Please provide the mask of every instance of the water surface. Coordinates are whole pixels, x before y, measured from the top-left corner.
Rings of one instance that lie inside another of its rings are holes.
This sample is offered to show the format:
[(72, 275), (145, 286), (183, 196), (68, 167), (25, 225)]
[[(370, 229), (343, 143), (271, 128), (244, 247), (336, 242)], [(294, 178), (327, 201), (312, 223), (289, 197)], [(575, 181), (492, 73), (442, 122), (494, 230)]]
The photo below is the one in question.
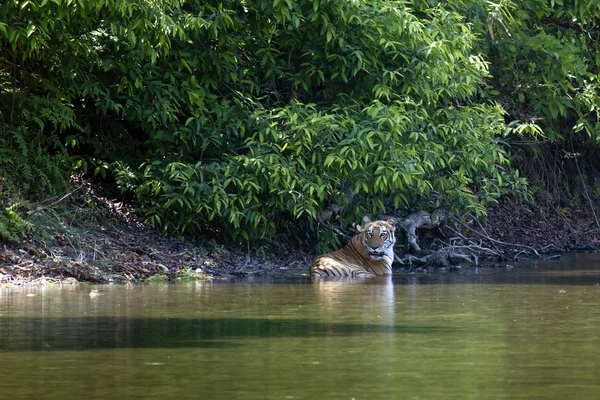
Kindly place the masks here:
[[(182, 284), (40, 287), (0, 289), (0, 399), (396, 399), (597, 399), (600, 388), (600, 256), (583, 254), (564, 257), (559, 261), (519, 263), (501, 267), (430, 274), (396, 275), (389, 279), (313, 281), (306, 277), (266, 281), (251, 279), (232, 282), (198, 282)], [(94, 289), (101, 295), (89, 296)]]

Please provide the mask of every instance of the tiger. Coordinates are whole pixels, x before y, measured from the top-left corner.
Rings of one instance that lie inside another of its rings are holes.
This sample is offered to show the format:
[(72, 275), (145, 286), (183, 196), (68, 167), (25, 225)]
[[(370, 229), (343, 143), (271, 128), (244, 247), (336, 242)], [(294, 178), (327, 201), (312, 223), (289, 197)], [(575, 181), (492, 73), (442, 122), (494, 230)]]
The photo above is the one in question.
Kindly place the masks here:
[(318, 256), (313, 262), (310, 268), (310, 276), (326, 277), (374, 277), (392, 274), (392, 264), (394, 260), (394, 253), (393, 248), (396, 240), (395, 233), (397, 222), (395, 218), (373, 221), (367, 216), (363, 216), (364, 228), (357, 225), (360, 233), (352, 238), (346, 246), (336, 251)]

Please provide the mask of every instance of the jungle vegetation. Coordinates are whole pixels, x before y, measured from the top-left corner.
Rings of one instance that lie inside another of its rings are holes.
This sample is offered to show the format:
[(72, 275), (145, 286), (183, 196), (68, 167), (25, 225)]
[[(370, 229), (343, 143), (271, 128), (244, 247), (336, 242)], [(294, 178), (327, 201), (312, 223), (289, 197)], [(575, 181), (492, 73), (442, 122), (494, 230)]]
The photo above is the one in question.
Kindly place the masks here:
[[(333, 237), (316, 222), (333, 203), (345, 221), (356, 221), (365, 214), (444, 209), (457, 213), (484, 214), (486, 206), (505, 195), (581, 189), (596, 171), (600, 138), (599, 102), (600, 4), (595, 0), (461, 0), (453, 2), (422, 0), (5, 0), (0, 5), (0, 239), (17, 240), (35, 227), (23, 217), (30, 204), (67, 193), (70, 174), (79, 170), (127, 193), (146, 225), (173, 232), (195, 233), (216, 227), (235, 238), (286, 237), (305, 244), (330, 241)], [(583, 179), (576, 186), (569, 176)]]

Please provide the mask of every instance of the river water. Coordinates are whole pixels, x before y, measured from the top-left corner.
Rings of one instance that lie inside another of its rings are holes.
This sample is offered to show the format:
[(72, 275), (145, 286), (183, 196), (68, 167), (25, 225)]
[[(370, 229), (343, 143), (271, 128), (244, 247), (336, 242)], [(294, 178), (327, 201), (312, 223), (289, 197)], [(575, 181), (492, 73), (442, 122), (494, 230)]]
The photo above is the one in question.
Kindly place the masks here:
[(0, 399), (434, 399), (599, 399), (600, 391), (600, 255), (580, 254), (565, 256), (561, 260), (518, 263), (508, 267), (472, 269), (431, 274), (395, 275), (390, 279), (312, 282), (308, 277), (266, 281), (256, 280), (222, 281), (169, 284), (0, 288)]

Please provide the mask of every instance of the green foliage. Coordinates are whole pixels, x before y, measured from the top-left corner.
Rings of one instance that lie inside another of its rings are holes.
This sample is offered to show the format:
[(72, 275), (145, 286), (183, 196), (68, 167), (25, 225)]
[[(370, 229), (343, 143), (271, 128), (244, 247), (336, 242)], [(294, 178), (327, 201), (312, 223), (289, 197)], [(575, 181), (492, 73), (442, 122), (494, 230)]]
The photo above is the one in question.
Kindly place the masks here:
[(166, 281), (166, 277), (157, 274), (152, 276), (151, 276), (143, 280), (144, 283), (159, 284), (161, 284), (165, 282)]
[(204, 281), (213, 279), (213, 277), (207, 274), (200, 268), (195, 269), (183, 266), (176, 276), (177, 281), (187, 282), (200, 280)]
[[(100, 176), (109, 170), (121, 189), (133, 193), (147, 224), (173, 231), (199, 231), (209, 226), (232, 227), (226, 231), (245, 239), (283, 233), (293, 240), (308, 242), (317, 230), (316, 217), (330, 203), (347, 201), (343, 217), (351, 221), (363, 213), (393, 212), (408, 208), (444, 207), (459, 212), (483, 212), (485, 205), (508, 191), (522, 188), (525, 182), (508, 166), (510, 156), (503, 145), (505, 111), (489, 98), (506, 99), (507, 93), (496, 94), (485, 85), (494, 80), (476, 36), (508, 12), (489, 20), (492, 2), (464, 1), (449, 5), (414, 1), (280, 0), (216, 1), (86, 1), (7, 0), (0, 7), (0, 109), (12, 136), (26, 138), (23, 148), (17, 138), (0, 145), (19, 149), (17, 160), (28, 179), (44, 182), (43, 190), (56, 190), (61, 171), (92, 166)], [(477, 4), (482, 13), (464, 18), (469, 4)], [(532, 54), (544, 54), (555, 42), (550, 38)], [(41, 159), (44, 165), (25, 171), (33, 159)], [(559, 89), (549, 84), (544, 100)], [(352, 202), (343, 199), (349, 188), (355, 195)], [(573, 59), (567, 69), (581, 67)], [(535, 82), (522, 89), (529, 94)], [(510, 3), (499, 10), (515, 10)], [(521, 133), (534, 128), (524, 124)], [(308, 237), (297, 234), (308, 229)]]
[[(543, 129), (545, 135), (553, 140), (562, 141), (583, 131), (597, 144), (600, 139), (597, 111), (599, 90), (598, 75), (599, 56), (598, 29), (600, 25), (600, 4), (595, 0), (529, 0), (525, 1), (503, 0), (461, 0), (452, 3), (451, 8), (465, 17), (484, 40), (476, 42), (477, 48), (483, 52), (491, 67), (491, 77), (486, 96), (500, 102), (513, 120), (537, 122)], [(436, 0), (414, 0), (415, 6), (420, 9), (434, 6), (440, 2)]]
[(600, 4), (595, 0), (531, 0), (519, 2), (503, 0), (499, 1), (475, 1), (476, 6), (472, 7), (471, 1), (457, 2), (457, 7), (474, 23), (484, 40), (479, 43), (489, 62), (492, 75), (486, 96), (499, 102), (512, 120), (507, 141), (517, 156), (515, 165), (537, 185), (535, 191), (548, 192), (558, 197), (564, 196), (564, 192), (583, 195), (576, 182), (580, 180), (580, 168), (594, 174), (600, 167), (597, 154), (600, 141), (600, 119), (598, 113), (600, 102), (600, 85), (598, 78), (600, 63), (600, 43), (597, 39), (600, 25)]
[[(413, 206), (440, 194), (447, 208), (482, 212), (484, 205), (521, 181), (508, 168), (508, 157), (497, 139), (504, 131), (502, 108), (476, 102), (480, 86), (487, 75), (487, 63), (472, 51), (474, 35), (459, 15), (437, 8), (428, 19), (419, 19), (401, 2), (351, 3), (344, 1), (276, 3), (272, 6), (248, 2), (245, 10), (230, 10), (237, 22), (223, 23), (221, 30), (238, 32), (237, 43), (228, 35), (222, 39), (223, 52), (210, 55), (231, 72), (218, 79), (197, 60), (186, 61), (192, 71), (204, 70), (189, 77), (190, 82), (204, 81), (202, 86), (222, 94), (217, 100), (205, 95), (202, 104), (177, 132), (170, 147), (163, 136), (157, 137), (162, 158), (145, 163), (139, 172), (119, 162), (115, 176), (122, 187), (135, 190), (151, 224), (185, 230), (205, 221), (232, 226), (244, 239), (251, 233), (262, 235), (278, 231), (286, 220), (313, 220), (328, 202), (342, 195), (341, 188), (350, 184), (359, 197), (347, 212), (353, 217), (362, 213), (382, 212), (409, 205)], [(184, 53), (194, 54), (202, 50), (197, 47)], [(230, 57), (232, 51), (244, 57)]]
[(25, 235), (33, 230), (33, 225), (24, 219), (18, 212), (18, 210), (21, 205), (20, 203), (16, 203), (7, 207), (0, 211), (0, 241), (11, 241), (16, 242), (23, 238)]
[[(23, 125), (14, 130), (8, 130), (5, 138), (0, 138), (0, 178), (5, 180), (14, 193), (28, 194), (32, 197), (63, 192), (68, 187), (68, 171), (70, 167), (70, 159), (56, 136), (47, 137), (29, 130)], [(54, 155), (50, 152), (54, 150)]]
[(503, 24), (489, 22), (489, 51), (490, 61), (495, 68), (493, 84), (501, 91), (500, 99), (515, 118), (524, 121), (539, 121), (546, 135), (553, 139), (560, 140), (584, 130), (596, 143), (600, 140), (596, 109), (598, 104), (598, 52), (600, 48), (595, 38), (598, 32), (600, 4), (593, 0), (574, 2), (532, 0), (525, 2), (504, 2), (504, 14), (511, 17), (495, 20)]

